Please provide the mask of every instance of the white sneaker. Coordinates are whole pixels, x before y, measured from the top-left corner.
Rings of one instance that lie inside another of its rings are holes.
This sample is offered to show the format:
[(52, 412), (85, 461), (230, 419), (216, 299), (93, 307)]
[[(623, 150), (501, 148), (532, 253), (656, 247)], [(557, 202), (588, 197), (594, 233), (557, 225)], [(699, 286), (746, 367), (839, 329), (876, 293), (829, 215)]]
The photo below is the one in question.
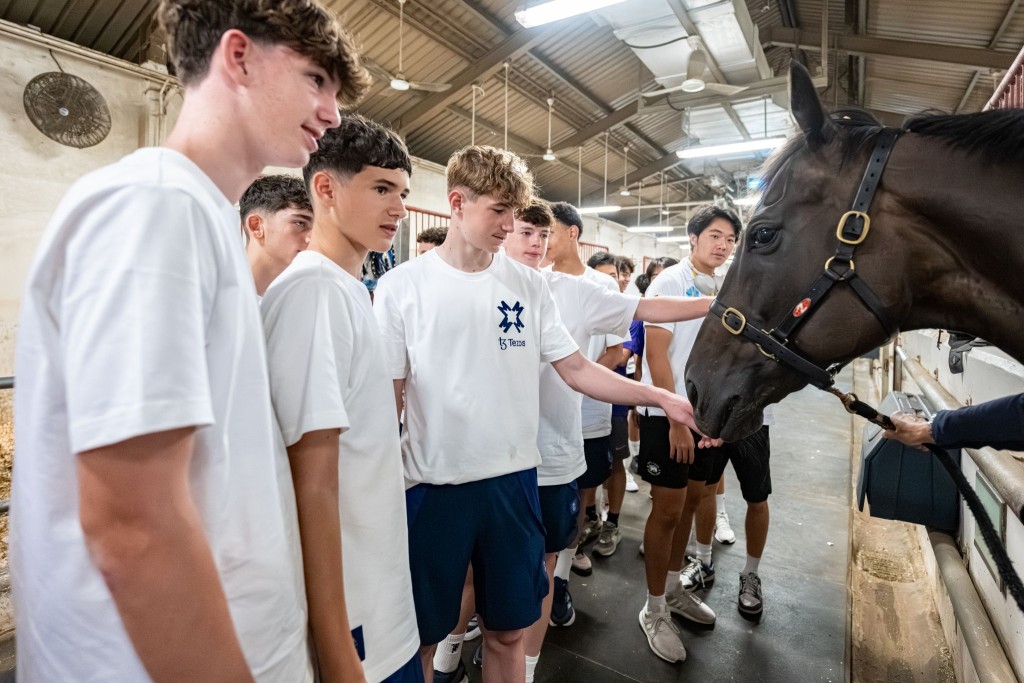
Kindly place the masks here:
[(713, 610), (705, 603), (689, 591), (684, 589), (680, 585), (666, 592), (666, 601), (669, 611), (696, 623), (704, 625), (711, 625), (715, 623), (716, 616)]
[(722, 544), (730, 545), (736, 543), (736, 537), (730, 525), (728, 514), (724, 509), (717, 512), (715, 524), (715, 540)]
[(667, 607), (649, 613), (645, 604), (639, 614), (639, 623), (647, 638), (651, 650), (660, 658), (671, 663), (686, 661), (686, 651), (681, 639), (678, 627), (673, 623), (670, 612)]
[(631, 472), (627, 469), (625, 475), (626, 473), (626, 481), (625, 490), (628, 492), (637, 492), (639, 488), (637, 483)]

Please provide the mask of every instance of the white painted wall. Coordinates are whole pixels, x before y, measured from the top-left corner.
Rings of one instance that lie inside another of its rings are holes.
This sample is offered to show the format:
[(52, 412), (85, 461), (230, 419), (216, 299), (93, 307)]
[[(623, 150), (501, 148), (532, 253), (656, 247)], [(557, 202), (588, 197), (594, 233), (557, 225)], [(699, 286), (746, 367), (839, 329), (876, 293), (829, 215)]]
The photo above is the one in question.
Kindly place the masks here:
[[(37, 74), (58, 70), (46, 48), (0, 34), (0, 112), (0, 145), (5, 160), (0, 166), (0, 376), (13, 375), (13, 359), (18, 306), (31, 260), (50, 216), (70, 184), (83, 174), (114, 161), (145, 144), (148, 133), (159, 134), (150, 121), (146, 90), (152, 88), (154, 99), (160, 88), (159, 83), (81, 58), (57, 52), (56, 57), (65, 70), (88, 81), (103, 95), (111, 112), (112, 128), (107, 138), (96, 146), (82, 150), (63, 146), (47, 138), (33, 126), (25, 112), (22, 99), (25, 86)], [(165, 97), (170, 121), (176, 116), (181, 100), (176, 91), (172, 89)], [(154, 70), (154, 79), (163, 77)]]

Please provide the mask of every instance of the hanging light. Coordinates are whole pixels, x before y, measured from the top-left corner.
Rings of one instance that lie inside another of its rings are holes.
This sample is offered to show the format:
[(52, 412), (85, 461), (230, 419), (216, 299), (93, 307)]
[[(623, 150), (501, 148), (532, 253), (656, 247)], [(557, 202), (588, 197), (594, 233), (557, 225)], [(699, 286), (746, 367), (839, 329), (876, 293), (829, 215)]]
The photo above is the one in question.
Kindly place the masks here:
[(508, 120), (509, 108), (508, 110), (509, 82), (509, 75), (510, 63), (506, 60), (503, 64), (504, 72), (504, 144), (503, 149), (508, 150), (508, 137), (509, 131)]
[(547, 148), (542, 158), (546, 161), (552, 161), (556, 160), (556, 156), (553, 151), (551, 146), (552, 122), (554, 98), (550, 96), (547, 101), (549, 107), (548, 114), (548, 127)]
[(631, 194), (628, 188), (628, 168), (627, 164), (628, 156), (628, 144), (624, 148), (624, 162), (623, 185), (619, 193), (622, 197), (627, 197)]

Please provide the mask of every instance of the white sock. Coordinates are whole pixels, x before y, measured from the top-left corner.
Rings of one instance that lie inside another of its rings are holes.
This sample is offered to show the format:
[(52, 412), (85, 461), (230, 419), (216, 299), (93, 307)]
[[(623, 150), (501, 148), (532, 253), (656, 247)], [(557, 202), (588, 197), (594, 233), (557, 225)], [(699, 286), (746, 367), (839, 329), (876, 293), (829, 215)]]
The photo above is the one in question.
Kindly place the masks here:
[(725, 494), (716, 494), (716, 510), (717, 514), (726, 513)]
[(554, 572), (554, 576), (568, 581), (573, 559), (576, 553), (577, 547), (571, 547), (562, 550), (558, 553)]
[(667, 608), (666, 598), (664, 594), (658, 596), (654, 596), (648, 593), (646, 606), (645, 608), (648, 612), (659, 611), (665, 611)]
[(461, 658), (461, 652), (465, 634), (450, 634), (443, 643), (438, 644), (436, 648), (433, 663), (433, 668), (438, 671), (444, 673), (450, 673), (455, 671)]
[(539, 660), (539, 656), (532, 656), (526, 655), (525, 658), (526, 668), (525, 683), (533, 683), (536, 667)]
[(746, 563), (742, 573), (757, 573), (758, 571), (760, 559), (752, 556), (748, 554), (746, 557)]
[(640, 441), (628, 440), (628, 446), (629, 452), (632, 457), (637, 457), (639, 453)]
[(712, 544), (703, 544), (698, 541), (696, 545), (696, 558), (706, 565), (710, 565), (712, 561)]
[(666, 585), (666, 592), (674, 591), (681, 585), (681, 571), (670, 571), (667, 572)]

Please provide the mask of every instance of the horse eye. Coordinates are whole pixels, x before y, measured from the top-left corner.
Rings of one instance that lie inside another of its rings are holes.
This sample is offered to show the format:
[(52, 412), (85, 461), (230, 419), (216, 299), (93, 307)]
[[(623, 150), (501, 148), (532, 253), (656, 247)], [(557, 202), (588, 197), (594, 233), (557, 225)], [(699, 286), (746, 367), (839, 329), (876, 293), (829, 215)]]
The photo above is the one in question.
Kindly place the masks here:
[(756, 247), (765, 246), (771, 243), (775, 238), (778, 232), (778, 229), (766, 228), (757, 228), (751, 235), (751, 245)]

